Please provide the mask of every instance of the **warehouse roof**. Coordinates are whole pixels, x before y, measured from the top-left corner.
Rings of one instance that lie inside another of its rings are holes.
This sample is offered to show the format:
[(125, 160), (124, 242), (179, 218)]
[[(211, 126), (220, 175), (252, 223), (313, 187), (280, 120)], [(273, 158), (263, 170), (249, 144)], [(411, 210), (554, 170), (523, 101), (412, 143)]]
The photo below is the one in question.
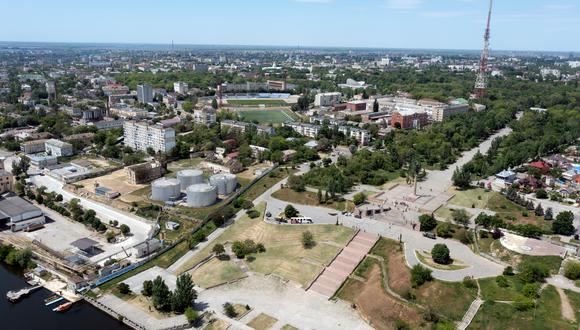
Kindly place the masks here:
[(39, 211), (40, 209), (21, 198), (16, 196), (11, 196), (13, 197), (8, 197), (0, 199), (0, 217), (13, 217), (28, 212)]

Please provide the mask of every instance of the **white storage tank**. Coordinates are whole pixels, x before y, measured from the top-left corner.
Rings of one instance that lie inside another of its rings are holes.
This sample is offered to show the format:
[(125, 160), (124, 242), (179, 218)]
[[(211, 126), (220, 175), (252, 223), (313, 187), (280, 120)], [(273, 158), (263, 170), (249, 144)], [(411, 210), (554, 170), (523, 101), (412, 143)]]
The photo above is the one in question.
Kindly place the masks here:
[(177, 178), (179, 181), (181, 185), (181, 190), (184, 191), (190, 186), (196, 184), (202, 183), (204, 182), (203, 171), (198, 169), (185, 169), (187, 170), (182, 170), (177, 173)]
[(219, 173), (221, 174), (216, 174), (210, 177), (210, 184), (216, 187), (219, 195), (228, 195), (232, 193), (236, 188), (237, 184), (237, 180), (235, 175), (230, 173)]
[(180, 195), (180, 182), (176, 179), (161, 178), (153, 182), (151, 186), (151, 199), (158, 201), (167, 201), (178, 198)]
[(187, 204), (192, 207), (205, 207), (211, 205), (215, 203), (217, 199), (217, 188), (209, 184), (205, 183), (201, 183), (192, 185), (187, 188)]

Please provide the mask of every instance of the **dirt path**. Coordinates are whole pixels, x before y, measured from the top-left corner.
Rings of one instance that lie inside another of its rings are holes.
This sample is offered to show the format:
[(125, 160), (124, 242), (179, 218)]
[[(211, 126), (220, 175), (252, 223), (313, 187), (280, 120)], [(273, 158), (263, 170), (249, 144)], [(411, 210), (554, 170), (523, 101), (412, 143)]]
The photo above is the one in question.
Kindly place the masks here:
[(561, 288), (557, 287), (556, 288), (557, 291), (560, 296), (561, 302), (561, 310), (562, 316), (563, 318), (571, 321), (574, 322), (576, 321), (574, 309), (573, 309), (567, 296)]

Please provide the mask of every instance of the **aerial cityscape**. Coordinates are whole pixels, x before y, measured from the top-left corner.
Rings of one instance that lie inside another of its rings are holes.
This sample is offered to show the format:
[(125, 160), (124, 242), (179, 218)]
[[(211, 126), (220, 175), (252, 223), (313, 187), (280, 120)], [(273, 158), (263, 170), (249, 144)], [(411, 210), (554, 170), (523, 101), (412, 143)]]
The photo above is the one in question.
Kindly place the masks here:
[[(33, 1), (0, 5), (6, 13), (0, 23), (0, 329), (272, 330), (313, 329), (580, 329), (580, 3), (542, 0), (515, 2), (484, 0), (311, 0), (249, 1), (149, 3), (101, 1), (95, 4)], [(30, 13), (25, 22), (19, 13)]]

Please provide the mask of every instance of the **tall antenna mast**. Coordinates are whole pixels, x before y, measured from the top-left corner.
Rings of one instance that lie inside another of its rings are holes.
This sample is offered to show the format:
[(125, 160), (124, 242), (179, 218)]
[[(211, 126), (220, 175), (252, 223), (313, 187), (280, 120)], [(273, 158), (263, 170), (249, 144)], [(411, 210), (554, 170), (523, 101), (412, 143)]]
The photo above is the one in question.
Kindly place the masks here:
[(489, 55), (490, 26), (490, 22), (492, 10), (492, 4), (493, 0), (490, 0), (489, 5), (489, 9), (486, 28), (484, 36), (484, 45), (480, 60), (479, 70), (477, 76), (475, 84), (475, 88), (474, 92), (477, 99), (481, 99), (485, 96), (487, 87), (487, 67)]

